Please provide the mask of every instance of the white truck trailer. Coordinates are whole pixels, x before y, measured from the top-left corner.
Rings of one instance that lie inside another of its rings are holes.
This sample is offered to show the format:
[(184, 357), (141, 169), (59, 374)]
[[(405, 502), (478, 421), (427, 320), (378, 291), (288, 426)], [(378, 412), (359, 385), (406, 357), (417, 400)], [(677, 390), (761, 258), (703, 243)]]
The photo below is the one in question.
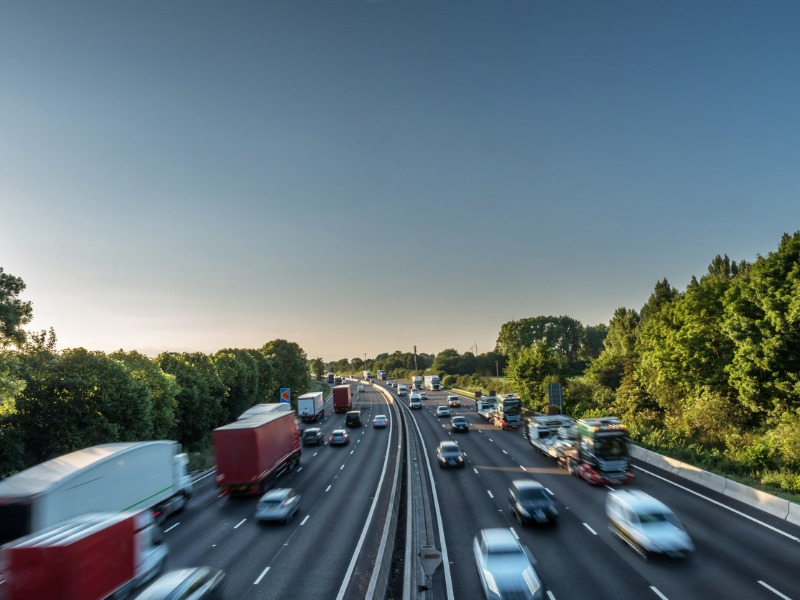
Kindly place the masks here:
[(476, 410), (481, 417), (488, 421), (492, 421), (494, 417), (494, 413), (496, 409), (497, 399), (495, 396), (486, 396), (476, 400)]
[(562, 458), (565, 450), (573, 447), (577, 442), (578, 438), (577, 429), (574, 421), (571, 417), (564, 415), (544, 415), (532, 417), (527, 424), (525, 433), (531, 445), (541, 453), (556, 459)]
[(424, 386), (427, 390), (436, 391), (440, 390), (440, 379), (438, 375), (428, 375), (424, 377)]
[(324, 400), (322, 392), (314, 392), (299, 396), (297, 400), (297, 416), (304, 422), (316, 422), (324, 416)]
[(158, 521), (183, 508), (191, 497), (192, 483), (187, 471), (188, 460), (186, 455), (180, 452), (180, 445), (173, 441), (148, 441), (103, 444), (74, 452), (49, 460), (0, 481), (0, 544), (22, 537), (84, 514), (100, 512), (142, 511), (148, 510)]
[(411, 386), (410, 386), (412, 390), (421, 390), (423, 385), (423, 380), (422, 376), (412, 376), (411, 379)]

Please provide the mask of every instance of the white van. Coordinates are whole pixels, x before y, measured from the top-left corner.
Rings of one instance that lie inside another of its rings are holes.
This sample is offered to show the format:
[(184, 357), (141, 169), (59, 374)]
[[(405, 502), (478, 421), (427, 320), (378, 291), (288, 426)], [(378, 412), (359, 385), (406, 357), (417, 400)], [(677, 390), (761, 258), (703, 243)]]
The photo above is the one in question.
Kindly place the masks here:
[(406, 396), (408, 393), (408, 389), (406, 385), (402, 384), (398, 385), (397, 389), (398, 391), (397, 392), (398, 396)]

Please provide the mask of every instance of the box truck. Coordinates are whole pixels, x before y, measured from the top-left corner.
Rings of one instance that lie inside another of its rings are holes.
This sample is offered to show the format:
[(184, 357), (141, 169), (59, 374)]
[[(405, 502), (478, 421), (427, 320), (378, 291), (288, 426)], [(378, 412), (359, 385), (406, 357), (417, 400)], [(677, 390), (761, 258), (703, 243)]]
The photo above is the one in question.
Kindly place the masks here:
[(167, 547), (160, 544), (160, 536), (152, 516), (146, 512), (90, 513), (61, 523), (11, 542), (0, 549), (0, 571), (5, 580), (2, 586), (5, 600), (100, 600), (110, 597), (125, 597), (132, 591), (163, 571), (167, 556)]
[(188, 458), (180, 450), (180, 445), (173, 441), (148, 441), (103, 444), (74, 452), (44, 462), (0, 481), (0, 544), (38, 531), (79, 515), (95, 512), (119, 512), (125, 510), (149, 510), (160, 520), (184, 507), (191, 496), (192, 484), (187, 472)]
[(286, 402), (282, 402), (278, 403), (264, 403), (255, 405), (243, 412), (238, 418), (238, 420), (246, 419), (261, 414), (271, 412), (291, 412), (291, 405)]
[(349, 385), (341, 385), (333, 388), (333, 404), (335, 413), (345, 413), (351, 410), (352, 406), (352, 393)]
[(317, 422), (320, 418), (324, 417), (324, 401), (322, 392), (306, 393), (298, 397), (297, 402), (297, 414), (303, 422)]
[(301, 453), (299, 433), (295, 416), (292, 412), (268, 412), (247, 419), (243, 419), (218, 428), (213, 431), (213, 441), (216, 463), (216, 484), (222, 492), (232, 494), (256, 494), (265, 492), (279, 476), (293, 469), (300, 464)]

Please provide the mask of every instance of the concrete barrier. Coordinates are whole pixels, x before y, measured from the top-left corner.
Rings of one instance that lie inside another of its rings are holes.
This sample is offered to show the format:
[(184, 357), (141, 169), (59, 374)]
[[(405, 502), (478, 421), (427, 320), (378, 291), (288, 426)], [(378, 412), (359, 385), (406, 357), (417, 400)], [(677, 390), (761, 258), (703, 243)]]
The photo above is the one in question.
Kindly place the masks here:
[(724, 495), (740, 501), (779, 518), (786, 520), (789, 514), (789, 502), (775, 496), (731, 480), (726, 480), (726, 485)]
[(800, 526), (800, 505), (789, 502), (789, 514), (787, 518), (787, 521), (796, 525)]

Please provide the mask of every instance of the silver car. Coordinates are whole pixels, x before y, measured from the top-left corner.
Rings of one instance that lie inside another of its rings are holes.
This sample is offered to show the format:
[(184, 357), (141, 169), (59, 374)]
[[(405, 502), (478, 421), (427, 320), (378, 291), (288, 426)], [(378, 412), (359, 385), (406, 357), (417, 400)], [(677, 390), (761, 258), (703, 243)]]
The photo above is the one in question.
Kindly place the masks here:
[(544, 588), (534, 568), (534, 561), (531, 555), (520, 543), (509, 528), (483, 529), (474, 539), (473, 548), (476, 565), (485, 596), (489, 600), (513, 599), (544, 600)]
[(288, 523), (299, 509), (300, 495), (290, 488), (278, 488), (269, 491), (261, 497), (256, 507), (255, 517), (258, 522), (277, 521), (281, 521)]

